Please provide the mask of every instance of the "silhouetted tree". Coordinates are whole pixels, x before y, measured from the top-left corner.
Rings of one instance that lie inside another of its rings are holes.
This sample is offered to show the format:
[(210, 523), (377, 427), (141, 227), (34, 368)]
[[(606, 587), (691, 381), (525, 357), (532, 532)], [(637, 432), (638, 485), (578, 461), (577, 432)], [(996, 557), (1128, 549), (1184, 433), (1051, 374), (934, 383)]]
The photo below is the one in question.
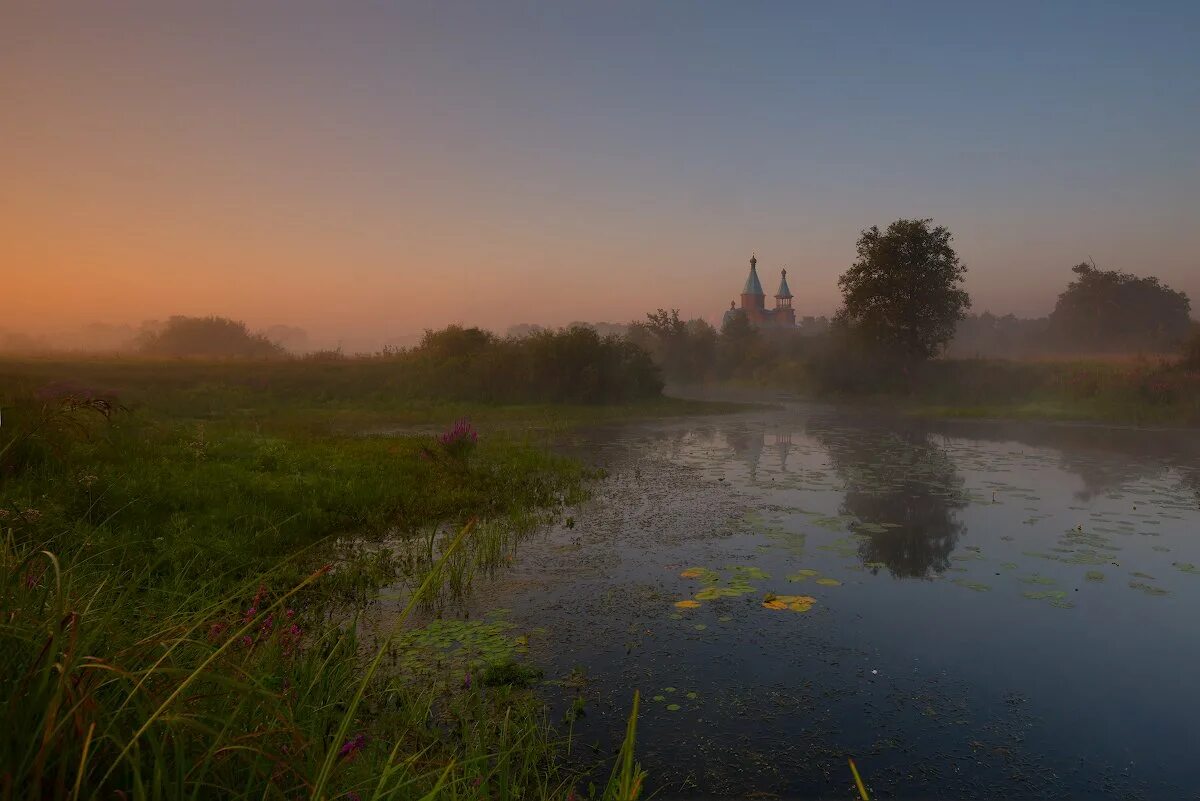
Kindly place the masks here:
[(1171, 289), (1153, 277), (1141, 278), (1128, 273), (1100, 270), (1093, 265), (1083, 263), (1071, 268), (1076, 277), (1060, 295), (1050, 318), (1051, 335), (1060, 346), (1089, 351), (1174, 350), (1186, 338), (1190, 325), (1190, 301), (1185, 293)]
[(951, 233), (943, 226), (932, 227), (930, 219), (908, 220), (901, 219), (894, 222), (882, 233), (877, 226), (863, 231), (857, 244), (858, 259), (839, 279), (844, 304), (837, 314), (837, 323), (867, 348), (894, 358), (921, 360), (935, 356), (953, 336), (957, 322), (964, 317), (971, 303), (967, 292), (960, 288), (966, 269), (951, 246)]
[(200, 317), (172, 316), (159, 331), (147, 330), (138, 342), (140, 351), (149, 355), (179, 357), (222, 358), (277, 358), (285, 355), (284, 349), (261, 333), (252, 333), (244, 322), (217, 316)]
[(764, 345), (761, 333), (750, 321), (744, 311), (738, 309), (724, 320), (716, 346), (717, 368), (718, 375), (723, 378), (744, 375), (756, 366), (760, 366), (768, 359), (769, 351)]
[(712, 326), (699, 318), (685, 322), (681, 319), (677, 309), (666, 310), (660, 309), (646, 315), (646, 321), (629, 324), (627, 338), (650, 353), (668, 379), (676, 381), (704, 381), (712, 371), (715, 357), (716, 333)]

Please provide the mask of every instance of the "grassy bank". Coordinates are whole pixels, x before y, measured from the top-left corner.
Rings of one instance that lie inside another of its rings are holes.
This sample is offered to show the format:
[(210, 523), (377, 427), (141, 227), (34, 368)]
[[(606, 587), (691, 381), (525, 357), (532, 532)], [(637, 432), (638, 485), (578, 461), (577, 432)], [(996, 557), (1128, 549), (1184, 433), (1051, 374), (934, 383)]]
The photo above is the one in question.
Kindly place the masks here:
[[(560, 735), (529, 688), (537, 671), (522, 662), (524, 636), (501, 617), (447, 622), (370, 637), (357, 621), (371, 610), (381, 586), (396, 588), (410, 608), (435, 621), (469, 594), (473, 582), (510, 559), (522, 536), (584, 495), (589, 475), (578, 463), (554, 456), (527, 434), (534, 428), (697, 410), (698, 404), (652, 400), (620, 406), (485, 405), (450, 402), (382, 390), (379, 362), (260, 365), (129, 362), (71, 363), (0, 363), (0, 679), (6, 691), (0, 750), (0, 797), (110, 797), (553, 798), (586, 792), (557, 762)], [(358, 426), (390, 428), (452, 421), (468, 411), (480, 430), (462, 426), (441, 436), (361, 436)], [(627, 757), (599, 796), (631, 799), (639, 789), (638, 772)]]
[(1103, 360), (1072, 361), (945, 360), (925, 365), (917, 381), (904, 396), (905, 407), (910, 413), (931, 416), (1090, 421), (1137, 425), (1200, 425), (1200, 371), (1186, 369), (1175, 362), (1164, 360)]
[(789, 378), (802, 392), (823, 400), (869, 406), (877, 405), (925, 416), (1091, 421), (1136, 425), (1200, 425), (1200, 371), (1171, 358), (1059, 360), (940, 359), (901, 368), (885, 363), (825, 357), (797, 367)]

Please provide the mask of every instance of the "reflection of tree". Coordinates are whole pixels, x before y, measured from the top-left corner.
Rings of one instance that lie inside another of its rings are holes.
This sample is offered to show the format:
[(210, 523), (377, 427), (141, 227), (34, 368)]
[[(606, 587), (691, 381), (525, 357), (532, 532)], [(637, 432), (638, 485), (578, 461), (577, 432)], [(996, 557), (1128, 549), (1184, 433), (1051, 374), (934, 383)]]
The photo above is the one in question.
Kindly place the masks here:
[(909, 431), (890, 433), (881, 431), (827, 432), (813, 431), (828, 450), (834, 468), (847, 484), (840, 512), (858, 519), (852, 527), (863, 536), (858, 553), (864, 564), (876, 567), (882, 563), (896, 577), (922, 577), (945, 570), (963, 527), (955, 512), (967, 505), (962, 490), (963, 481), (948, 453), (931, 440), (926, 432)]
[(741, 428), (731, 427), (723, 431), (726, 441), (736, 457), (746, 464), (749, 477), (752, 482), (757, 479), (757, 472), (764, 445), (764, 435), (762, 429), (752, 428)]
[(986, 442), (1018, 443), (1036, 448), (1060, 450), (1059, 463), (1062, 469), (1079, 477), (1085, 486), (1075, 494), (1080, 501), (1088, 501), (1137, 481), (1156, 478), (1172, 465), (1184, 470), (1191, 465), (1200, 464), (1200, 438), (1189, 432), (1176, 430), (1025, 422), (944, 421), (937, 426), (939, 433)]

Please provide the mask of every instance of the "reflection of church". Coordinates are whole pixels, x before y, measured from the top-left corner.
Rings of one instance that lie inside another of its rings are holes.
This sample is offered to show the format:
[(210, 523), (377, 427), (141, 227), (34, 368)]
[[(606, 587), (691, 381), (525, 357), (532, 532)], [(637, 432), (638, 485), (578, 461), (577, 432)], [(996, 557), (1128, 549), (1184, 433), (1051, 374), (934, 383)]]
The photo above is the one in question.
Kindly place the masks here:
[(795, 311), (792, 307), (792, 295), (786, 279), (786, 270), (781, 270), (781, 280), (775, 296), (775, 306), (772, 310), (765, 307), (765, 295), (756, 270), (757, 259), (753, 254), (750, 263), (750, 271), (742, 290), (740, 310), (731, 300), (730, 308), (724, 315), (723, 322), (727, 322), (731, 317), (739, 312), (744, 313), (750, 322), (757, 327), (795, 327)]
[(778, 452), (780, 472), (786, 473), (788, 455), (792, 445), (792, 434), (790, 430), (773, 434), (757, 429), (743, 430), (731, 429), (723, 432), (726, 440), (733, 453), (746, 465), (748, 475), (751, 481), (756, 480), (759, 467), (767, 468), (763, 463), (764, 452), (770, 444)]

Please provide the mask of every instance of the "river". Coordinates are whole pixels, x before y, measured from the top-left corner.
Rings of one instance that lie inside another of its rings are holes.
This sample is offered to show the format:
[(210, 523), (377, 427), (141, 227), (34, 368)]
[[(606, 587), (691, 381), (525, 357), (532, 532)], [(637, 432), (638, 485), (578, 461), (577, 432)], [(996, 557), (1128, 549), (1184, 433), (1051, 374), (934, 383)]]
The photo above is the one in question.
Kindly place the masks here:
[(513, 565), (482, 589), (479, 608), (503, 607), (519, 629), (532, 631), (529, 658), (555, 679), (573, 674), (571, 689), (549, 684), (546, 694), (557, 717), (579, 693), (586, 704), (571, 733), (576, 758), (606, 757), (620, 737), (635, 687), (642, 694), (637, 753), (660, 797), (856, 797), (846, 757), (853, 756), (874, 798), (1001, 798), (1192, 797), (1200, 783), (1194, 756), (1200, 733), (1200, 634), (1200, 437), (1196, 433), (1030, 423), (932, 422), (852, 413), (796, 401), (731, 415), (609, 426), (574, 434), (563, 448), (607, 472), (592, 497), (563, 522), (523, 544)]

